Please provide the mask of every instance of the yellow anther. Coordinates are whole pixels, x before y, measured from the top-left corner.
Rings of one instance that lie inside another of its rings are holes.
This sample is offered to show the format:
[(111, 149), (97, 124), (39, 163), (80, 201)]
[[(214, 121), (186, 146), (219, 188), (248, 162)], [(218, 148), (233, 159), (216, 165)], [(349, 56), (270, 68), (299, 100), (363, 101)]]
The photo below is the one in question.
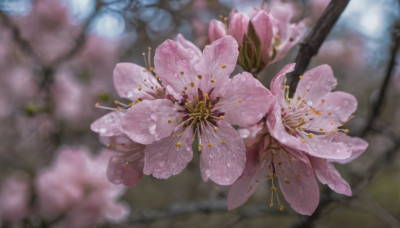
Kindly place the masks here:
[(285, 88), (288, 89), (291, 87), (288, 85), (286, 85)]
[(159, 79), (160, 79), (158, 74), (157, 76), (156, 74), (156, 78)]
[(191, 82), (190, 85), (190, 87), (194, 87), (194, 82)]
[(296, 179), (299, 179), (300, 177), (299, 173), (298, 175), (297, 173), (295, 176)]
[(209, 80), (212, 82), (215, 82), (215, 80), (213, 79)]
[(171, 123), (172, 121), (172, 119), (168, 119), (168, 123)]
[(260, 183), (260, 180), (258, 179), (254, 180), (258, 183)]
[(99, 107), (100, 105), (101, 104), (97, 103), (96, 102), (95, 107)]
[(330, 113), (329, 111), (328, 115), (332, 115), (331, 111)]
[(271, 191), (276, 191), (277, 190), (276, 187), (272, 186), (270, 188)]
[(178, 137), (178, 134), (174, 133), (173, 136), (174, 137)]
[(212, 144), (210, 143), (206, 144), (209, 146), (207, 147), (212, 147)]
[(112, 148), (112, 144), (108, 144), (107, 146), (108, 148)]
[(345, 133), (349, 133), (349, 129), (345, 129)]
[(325, 132), (325, 135), (329, 135), (329, 132)]
[(214, 132), (217, 132), (218, 131), (218, 127), (214, 127)]
[(238, 99), (238, 102), (241, 103), (242, 101), (242, 99)]
[(145, 52), (142, 52), (142, 56), (145, 56)]
[(224, 64), (221, 65), (222, 68), (226, 68), (226, 65)]
[(252, 185), (250, 185), (248, 191), (249, 193), (252, 189)]
[(223, 140), (221, 140), (221, 144), (224, 145), (226, 142)]
[(295, 162), (295, 158), (293, 157), (291, 157), (290, 160), (291, 162)]
[(313, 136), (312, 132), (311, 134), (310, 132), (308, 135), (309, 138), (312, 138)]
[(282, 213), (284, 209), (284, 206), (282, 204), (279, 209)]
[(308, 89), (305, 91), (310, 92), (310, 90)]
[(201, 145), (200, 143), (199, 146), (198, 150), (201, 151), (203, 147), (202, 143)]
[(220, 116), (220, 119), (223, 120), (224, 118), (224, 116)]
[(198, 79), (202, 79), (202, 75), (198, 75), (197, 77)]
[(290, 184), (290, 181), (287, 179), (285, 179), (285, 183), (288, 184)]
[(118, 104), (120, 103), (116, 100), (115, 99), (114, 104)]
[(302, 79), (303, 79), (303, 75), (300, 75), (299, 78)]
[(138, 90), (141, 91), (142, 89), (143, 88), (139, 87)]
[(183, 90), (182, 93), (183, 94), (187, 93)]
[(323, 99), (321, 99), (321, 102), (324, 103), (326, 101)]
[(148, 48), (148, 50), (151, 50), (152, 49), (149, 45)]
[(128, 168), (130, 164), (131, 163), (127, 162), (125, 164), (125, 168)]
[(301, 97), (297, 97), (298, 102), (300, 99), (301, 101)]
[(303, 139), (301, 141), (304, 143), (307, 141)]
[(181, 71), (180, 74), (183, 75), (184, 73), (185, 72)]
[(279, 39), (279, 35), (277, 33), (274, 37), (275, 39)]
[(138, 98), (136, 101), (136, 103), (140, 103), (141, 102)]
[(121, 111), (122, 110), (121, 107), (117, 107), (117, 109), (116, 107), (117, 111)]
[(181, 147), (182, 146), (182, 142), (178, 142), (176, 145), (177, 147)]
[(331, 125), (334, 125), (334, 122), (330, 122)]
[(322, 132), (323, 132), (323, 128), (318, 129)]

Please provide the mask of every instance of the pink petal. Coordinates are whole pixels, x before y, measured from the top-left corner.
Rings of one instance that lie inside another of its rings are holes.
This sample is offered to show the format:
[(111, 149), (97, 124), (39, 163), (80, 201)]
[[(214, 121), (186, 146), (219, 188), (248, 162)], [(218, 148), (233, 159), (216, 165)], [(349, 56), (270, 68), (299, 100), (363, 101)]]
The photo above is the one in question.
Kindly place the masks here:
[(200, 167), (203, 180), (207, 180), (209, 178), (216, 183), (220, 185), (231, 185), (243, 172), (245, 165), (246, 155), (244, 143), (239, 134), (233, 127), (223, 121), (220, 121), (218, 126), (218, 130), (216, 132), (208, 127), (203, 127), (202, 137), (200, 142), (203, 146), (200, 159)]
[(214, 42), (214, 41), (219, 39), (227, 35), (226, 26), (220, 21), (214, 19), (210, 21), (210, 22), (208, 30), (208, 34), (210, 42)]
[(246, 151), (246, 165), (244, 170), (242, 174), (234, 183), (230, 189), (228, 196), (227, 202), (228, 206), (228, 210), (234, 209), (244, 204), (255, 191), (260, 183), (266, 175), (268, 166), (264, 163), (260, 163), (259, 149), (260, 150), (259, 143), (250, 147), (248, 147)]
[(121, 184), (121, 183), (128, 187), (132, 187), (136, 185), (140, 182), (143, 177), (143, 171), (144, 163), (143, 159), (140, 160), (132, 164), (127, 165), (127, 160), (121, 157), (114, 156), (110, 158), (107, 170), (107, 176), (110, 181), (115, 184)]
[(178, 42), (185, 48), (188, 50), (190, 50), (194, 53), (192, 54), (196, 56), (199, 58), (201, 57), (202, 53), (200, 49), (191, 42), (187, 40), (180, 34), (178, 34), (177, 37)]
[(312, 165), (319, 180), (322, 184), (326, 184), (334, 191), (338, 193), (349, 196), (353, 195), (350, 187), (348, 183), (342, 178), (340, 174), (332, 164), (327, 162), (325, 159), (316, 158), (314, 157), (309, 158), (311, 159)]
[(332, 159), (346, 159), (350, 157), (352, 152), (350, 148), (348, 146), (341, 142), (335, 142), (331, 140), (330, 139), (330, 138), (324, 135), (315, 135), (311, 138), (306, 138), (306, 143), (303, 143), (308, 145), (308, 148), (304, 150), (303, 151), (310, 155), (321, 158)]
[(230, 82), (218, 104), (217, 108), (221, 111), (225, 113), (224, 120), (231, 124), (238, 125), (242, 127), (253, 125), (260, 121), (270, 109), (275, 101), (275, 99), (267, 89), (249, 73), (243, 71), (243, 73), (236, 75)]
[(141, 98), (146, 99), (154, 99), (152, 94), (156, 92), (156, 86), (161, 88), (160, 84), (158, 83), (156, 78), (146, 69), (142, 67), (135, 64), (129, 63), (118, 63), (114, 71), (113, 75), (114, 81), (114, 85), (116, 89), (119, 96), (123, 98), (127, 98), (131, 100), (136, 100)]
[(286, 105), (284, 87), (284, 82), (286, 74), (290, 72), (294, 71), (295, 65), (295, 63), (290, 63), (292, 64), (288, 64), (279, 71), (274, 77), (271, 81), (270, 85), (271, 93), (276, 97), (278, 102), (280, 103), (282, 107), (285, 107)]
[(274, 165), (276, 169), (279, 180), (279, 185), (282, 192), (286, 200), (295, 211), (301, 214), (306, 215), (310, 215), (314, 212), (318, 205), (319, 201), (319, 190), (318, 185), (315, 179), (312, 168), (309, 162), (305, 163), (299, 160), (291, 161), (288, 154), (282, 150), (279, 153), (279, 158), (277, 155)]
[(100, 141), (105, 145), (109, 147), (109, 149), (120, 152), (128, 152), (136, 150), (144, 149), (144, 145), (137, 143), (128, 138), (126, 135), (118, 135), (120, 136), (104, 137), (100, 137)]
[(91, 129), (91, 130), (97, 133), (101, 136), (114, 136), (123, 135), (121, 122), (124, 116), (124, 112), (119, 112), (115, 111), (107, 114), (98, 119), (90, 125)]
[(356, 137), (351, 137), (343, 133), (339, 133), (337, 134), (333, 134), (329, 136), (333, 142), (337, 142), (342, 143), (352, 151), (352, 153), (350, 157), (346, 159), (330, 159), (329, 162), (336, 162), (342, 164), (348, 163), (357, 158), (366, 150), (368, 146), (368, 142), (360, 138)]
[[(183, 45), (174, 41), (170, 40), (166, 40), (157, 48), (155, 54), (154, 61), (156, 72), (159, 76), (162, 81), (164, 87), (170, 86), (175, 92), (182, 95), (185, 93), (193, 94), (192, 90), (197, 93), (197, 88), (193, 88), (190, 83), (195, 83), (197, 86), (197, 74), (193, 67), (198, 60), (198, 57), (192, 48), (184, 48), (188, 44)], [(180, 95), (179, 97), (175, 97), (176, 99), (180, 99)]]
[(175, 137), (171, 136), (158, 141), (146, 146), (145, 153), (145, 166), (143, 172), (147, 175), (152, 175), (157, 178), (166, 179), (172, 175), (176, 175), (180, 173), (193, 158), (193, 153), (192, 149), (193, 137), (192, 129), (188, 129), (183, 137)]
[(330, 66), (325, 64), (326, 65), (321, 65), (310, 70), (305, 73), (303, 77), (300, 81), (297, 87), (294, 97), (298, 97), (305, 98), (309, 102), (315, 103), (319, 102), (321, 98), (327, 94), (336, 87), (337, 83), (336, 79), (334, 77), (333, 72)]
[(323, 97), (317, 104), (313, 106), (316, 110), (320, 111), (322, 114), (315, 117), (313, 121), (311, 121), (304, 125), (304, 129), (315, 128), (321, 128), (325, 131), (331, 131), (343, 125), (345, 122), (355, 111), (357, 107), (357, 102), (356, 98), (352, 95), (348, 93), (342, 92), (332, 92)]
[(238, 50), (238, 45), (236, 41), (233, 37), (229, 36), (224, 37), (215, 41), (210, 45), (206, 46), (203, 52), (203, 55), (199, 63), (196, 67), (198, 74), (202, 76), (200, 80), (200, 88), (204, 93), (209, 91), (214, 88), (213, 94), (220, 94), (225, 88), (230, 74), (234, 69), (236, 67), (236, 63), (239, 51)]
[(274, 32), (273, 27), (270, 16), (267, 11), (263, 10), (259, 10), (258, 12), (254, 14), (250, 20), (254, 27), (256, 33), (261, 43), (262, 47), (262, 61), (266, 63), (270, 62), (270, 57), (271, 49), (274, 39)]
[(238, 12), (232, 11), (230, 15), (230, 18), (228, 30), (228, 34), (233, 36), (237, 41), (240, 47), (242, 44), (244, 35), (247, 34), (248, 29), (249, 19), (247, 15), (241, 12)]
[(139, 103), (128, 109), (123, 120), (123, 130), (126, 135), (134, 141), (143, 144), (149, 144), (153, 142), (161, 139), (171, 135), (174, 129), (177, 125), (178, 120), (182, 116), (177, 111), (174, 105), (174, 103), (169, 100), (165, 99), (160, 99), (156, 100), (145, 100)]
[(306, 30), (306, 26), (304, 22), (298, 22), (300, 23), (287, 25), (285, 28), (280, 28), (280, 32), (284, 29), (286, 30), (284, 34), (279, 33), (279, 36), (281, 40), (281, 43), (278, 48), (278, 51), (275, 57), (271, 63), (275, 62), (285, 57), (291, 48), (298, 43), (303, 36)]

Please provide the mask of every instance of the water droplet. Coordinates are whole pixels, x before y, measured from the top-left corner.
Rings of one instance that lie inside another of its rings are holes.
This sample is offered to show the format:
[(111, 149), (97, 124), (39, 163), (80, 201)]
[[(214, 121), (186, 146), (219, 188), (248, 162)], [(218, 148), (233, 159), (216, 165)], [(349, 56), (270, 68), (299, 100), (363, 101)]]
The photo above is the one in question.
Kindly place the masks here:
[(231, 167), (231, 163), (227, 163), (227, 167)]
[(150, 116), (152, 120), (157, 121), (158, 119), (158, 118), (157, 114), (153, 114), (155, 113), (151, 114), (151, 116)]
[(206, 171), (205, 169), (205, 174), (208, 178), (211, 174), (211, 171), (207, 169)]
[(150, 126), (149, 129), (149, 133), (153, 135), (157, 134), (156, 133), (156, 124), (154, 124)]
[(105, 129), (107, 128), (100, 128), (99, 131), (100, 134), (105, 134), (107, 130)]

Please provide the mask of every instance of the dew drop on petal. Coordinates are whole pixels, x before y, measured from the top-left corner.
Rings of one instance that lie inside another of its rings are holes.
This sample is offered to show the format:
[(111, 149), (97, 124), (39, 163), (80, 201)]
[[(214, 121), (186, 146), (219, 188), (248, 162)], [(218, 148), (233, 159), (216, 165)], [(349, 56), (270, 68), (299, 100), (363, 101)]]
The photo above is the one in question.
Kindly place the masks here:
[(211, 171), (208, 169), (206, 171), (205, 169), (205, 174), (208, 178), (211, 174)]
[(154, 113), (150, 115), (151, 119), (155, 121), (159, 120), (158, 119), (158, 118), (157, 114), (154, 114)]
[(156, 133), (156, 124), (154, 124), (150, 126), (149, 129), (149, 133), (153, 135), (157, 134)]

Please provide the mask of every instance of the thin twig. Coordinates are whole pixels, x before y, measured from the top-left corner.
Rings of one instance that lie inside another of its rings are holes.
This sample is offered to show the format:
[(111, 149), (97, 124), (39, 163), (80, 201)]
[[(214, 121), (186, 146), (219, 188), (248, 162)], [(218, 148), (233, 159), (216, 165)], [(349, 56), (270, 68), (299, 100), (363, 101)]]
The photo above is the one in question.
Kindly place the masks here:
[(367, 124), (361, 134), (363, 136), (372, 128), (376, 120), (379, 116), (382, 110), (383, 103), (387, 93), (390, 80), (393, 76), (393, 71), (396, 64), (396, 57), (400, 47), (400, 20), (395, 22), (392, 32), (392, 36), (391, 53), (388, 65), (387, 66), (384, 79), (379, 90), (379, 94), (377, 99), (373, 102), (373, 106), (368, 118)]
[(328, 35), (338, 19), (348, 4), (350, 0), (332, 0), (327, 7), (311, 31), (305, 39), (303, 43), (300, 44), (301, 47), (295, 60), (296, 64), (295, 71), (289, 74), (288, 80), (288, 84), (290, 87), (290, 96), (292, 97), (296, 89), (297, 85), (299, 81), (299, 76), (304, 73), (311, 60), (311, 58), (317, 54), (320, 47)]

